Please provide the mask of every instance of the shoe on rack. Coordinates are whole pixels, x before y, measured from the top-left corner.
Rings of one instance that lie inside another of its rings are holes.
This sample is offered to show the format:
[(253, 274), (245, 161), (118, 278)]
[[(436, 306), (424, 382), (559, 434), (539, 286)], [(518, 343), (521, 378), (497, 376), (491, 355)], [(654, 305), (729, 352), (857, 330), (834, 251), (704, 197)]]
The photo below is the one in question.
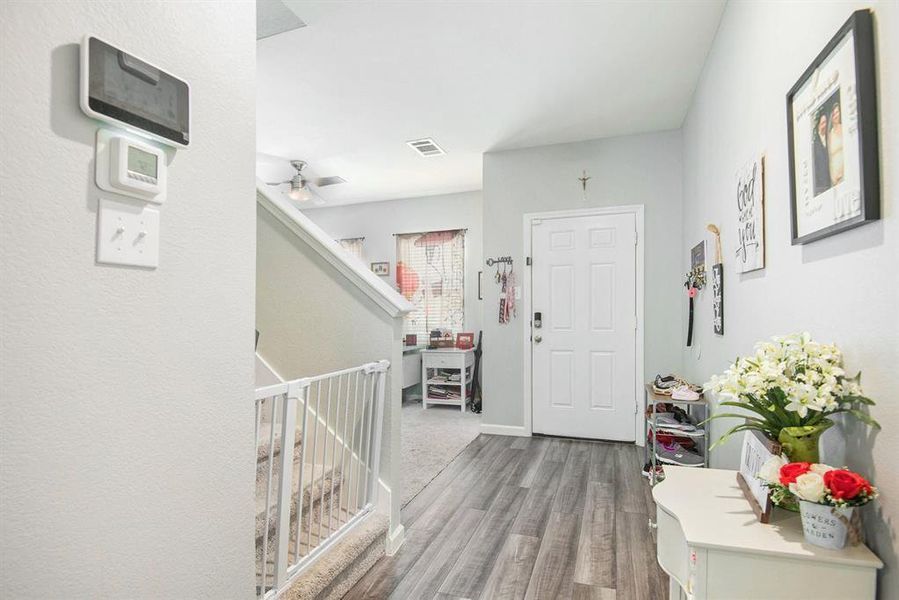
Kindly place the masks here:
[(672, 389), (670, 388), (659, 388), (654, 382), (652, 385), (652, 389), (655, 394), (669, 396), (671, 395)]
[(700, 398), (700, 394), (689, 386), (685, 385), (682, 385), (672, 390), (671, 393), (672, 400), (689, 401), (698, 401)]
[(685, 410), (679, 406), (672, 405), (671, 411), (673, 414), (674, 419), (683, 424), (693, 424), (693, 420)]
[(660, 410), (654, 413), (650, 410), (647, 410), (645, 415), (646, 420), (652, 421), (654, 415), (657, 419), (660, 417), (666, 417), (669, 419), (676, 419), (675, 413), (671, 411), (664, 411)]
[(656, 448), (656, 459), (663, 460), (675, 464), (683, 466), (694, 467), (702, 466), (704, 464), (703, 457), (696, 453), (685, 449), (676, 440), (668, 444), (660, 443)]
[(656, 414), (656, 421), (657, 425), (667, 428), (680, 430), (686, 432), (692, 432), (696, 431), (696, 427), (688, 421), (687, 422), (679, 421), (674, 413), (669, 413), (665, 414)]
[(654, 380), (653, 384), (656, 388), (663, 389), (671, 388), (675, 387), (679, 385), (679, 381), (676, 376), (671, 374), (664, 376), (658, 374)]
[(651, 419), (654, 412), (657, 415), (674, 413), (677, 409), (675, 406), (667, 403), (656, 403), (647, 406), (645, 412), (646, 419)]
[[(679, 436), (673, 433), (659, 432), (655, 434), (659, 445), (662, 445), (676, 443), (680, 444), (685, 449), (692, 449), (695, 445), (695, 441), (689, 437)], [(648, 436), (648, 442), (652, 444), (652, 432)]]
[[(664, 478), (664, 472), (663, 465), (657, 464), (655, 468), (655, 479), (659, 481)], [(642, 469), (642, 476), (650, 478), (650, 474), (652, 470), (652, 462), (647, 462)]]

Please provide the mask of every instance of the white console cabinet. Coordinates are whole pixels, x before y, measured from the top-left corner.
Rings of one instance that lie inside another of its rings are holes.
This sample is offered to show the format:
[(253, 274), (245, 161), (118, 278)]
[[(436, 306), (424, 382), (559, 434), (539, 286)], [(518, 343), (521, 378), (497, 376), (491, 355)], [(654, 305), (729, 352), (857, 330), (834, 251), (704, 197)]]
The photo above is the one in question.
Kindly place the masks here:
[(423, 408), (427, 408), (429, 404), (444, 404), (460, 406), (461, 410), (465, 411), (466, 399), (470, 392), (473, 374), (474, 356), (473, 350), (462, 350), (451, 348), (448, 349), (422, 350), (421, 355), (422, 376)]
[(657, 506), (657, 556), (659, 564), (670, 576), (670, 598), (698, 600), (774, 600), (778, 599), (855, 600), (873, 599), (876, 595), (876, 573), (884, 564), (864, 544), (835, 551), (805, 543), (799, 514), (776, 508), (770, 524), (759, 523), (736, 482), (736, 471), (665, 466), (666, 479), (653, 488), (653, 496)]

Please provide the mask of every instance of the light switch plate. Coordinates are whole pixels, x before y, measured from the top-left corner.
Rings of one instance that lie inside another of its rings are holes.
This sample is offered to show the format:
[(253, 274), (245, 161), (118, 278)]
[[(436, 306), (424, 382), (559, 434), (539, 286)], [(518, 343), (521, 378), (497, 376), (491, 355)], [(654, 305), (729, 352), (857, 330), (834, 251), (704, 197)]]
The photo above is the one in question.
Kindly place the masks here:
[(158, 267), (159, 246), (160, 214), (158, 210), (147, 207), (146, 203), (141, 201), (121, 201), (108, 198), (99, 198), (96, 260), (100, 263), (125, 265), (154, 268)]

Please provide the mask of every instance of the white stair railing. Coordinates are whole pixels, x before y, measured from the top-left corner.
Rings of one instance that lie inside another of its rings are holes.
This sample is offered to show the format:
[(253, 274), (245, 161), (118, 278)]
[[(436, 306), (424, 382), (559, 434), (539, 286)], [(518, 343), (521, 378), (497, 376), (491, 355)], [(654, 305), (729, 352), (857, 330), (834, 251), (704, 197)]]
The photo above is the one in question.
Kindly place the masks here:
[(287, 584), (372, 511), (377, 500), (382, 425), (388, 361), (384, 360), (327, 374), (299, 379), (257, 389), (255, 405), (257, 463), (257, 503), (256, 554), (257, 594), (259, 598), (275, 597)]

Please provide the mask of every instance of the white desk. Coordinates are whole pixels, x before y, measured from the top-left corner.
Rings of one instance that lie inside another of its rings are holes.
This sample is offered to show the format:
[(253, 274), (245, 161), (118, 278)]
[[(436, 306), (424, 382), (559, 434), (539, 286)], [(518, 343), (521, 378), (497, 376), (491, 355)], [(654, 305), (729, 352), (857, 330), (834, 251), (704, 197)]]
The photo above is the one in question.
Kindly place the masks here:
[(737, 484), (735, 471), (712, 469), (695, 469), (665, 466), (666, 479), (653, 488), (653, 496), (657, 506), (657, 555), (660, 566), (671, 576), (670, 597), (703, 600), (765, 600), (806, 598), (844, 600), (874, 598), (876, 593), (876, 572), (884, 564), (864, 545), (829, 551), (805, 542), (799, 515), (776, 508), (769, 525), (759, 523)]
[[(460, 406), (462, 412), (465, 412), (468, 391), (471, 385), (474, 360), (474, 350), (447, 349), (422, 350), (422, 399), (423, 409), (427, 408), (429, 404), (444, 404)], [(439, 373), (450, 373), (457, 372), (461, 375), (457, 381), (453, 382), (436, 380), (435, 376)], [(443, 389), (458, 394), (458, 398), (433, 397), (432, 389)]]
[(402, 376), (402, 389), (404, 390), (421, 383), (421, 350), (426, 346), (405, 346), (403, 350)]

